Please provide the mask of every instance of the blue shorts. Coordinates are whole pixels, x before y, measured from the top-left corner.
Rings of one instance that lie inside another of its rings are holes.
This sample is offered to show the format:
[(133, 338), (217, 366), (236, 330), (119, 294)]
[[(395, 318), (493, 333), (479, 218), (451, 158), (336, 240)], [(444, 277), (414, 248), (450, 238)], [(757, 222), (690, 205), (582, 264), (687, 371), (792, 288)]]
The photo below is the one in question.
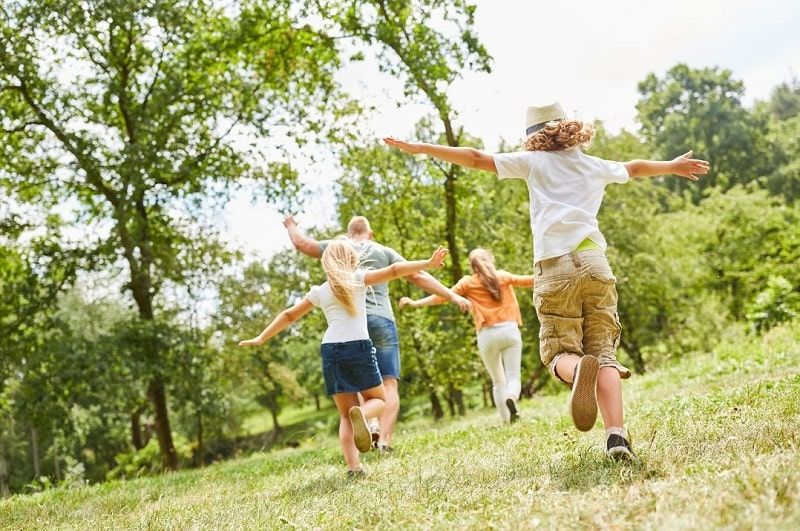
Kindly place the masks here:
[(400, 356), (397, 330), (395, 322), (384, 317), (372, 315), (367, 315), (368, 332), (376, 351), (376, 355), (378, 366), (380, 373), (383, 378), (390, 377), (400, 380)]
[(322, 366), (327, 395), (343, 393), (354, 393), (375, 387), (382, 384), (382, 379), (378, 367), (373, 346), (371, 340), (358, 340), (339, 343), (322, 343), (321, 349)]

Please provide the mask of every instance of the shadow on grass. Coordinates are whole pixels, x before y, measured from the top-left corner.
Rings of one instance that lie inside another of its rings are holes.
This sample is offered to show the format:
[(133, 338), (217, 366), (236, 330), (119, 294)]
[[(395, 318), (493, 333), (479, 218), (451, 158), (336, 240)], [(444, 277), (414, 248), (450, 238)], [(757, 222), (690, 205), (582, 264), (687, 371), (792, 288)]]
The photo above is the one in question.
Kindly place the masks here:
[(551, 484), (559, 490), (585, 490), (601, 485), (622, 485), (655, 478), (663, 475), (660, 471), (650, 466), (646, 459), (640, 459), (630, 462), (619, 462), (611, 459), (591, 448), (582, 448), (551, 462), (548, 467), (548, 471)]
[(282, 496), (287, 499), (301, 499), (301, 497), (318, 497), (328, 495), (340, 491), (351, 486), (378, 481), (378, 476), (355, 477), (355, 478), (348, 477), (343, 466), (335, 472), (326, 473), (321, 476), (317, 476), (310, 474), (306, 476), (304, 481), (290, 484), (282, 491)]

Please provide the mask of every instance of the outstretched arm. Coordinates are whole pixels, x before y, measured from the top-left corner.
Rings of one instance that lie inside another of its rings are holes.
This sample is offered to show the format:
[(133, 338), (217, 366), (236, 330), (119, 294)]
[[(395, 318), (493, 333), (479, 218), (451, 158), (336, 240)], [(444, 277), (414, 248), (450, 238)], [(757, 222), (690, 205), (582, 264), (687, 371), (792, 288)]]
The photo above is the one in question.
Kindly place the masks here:
[(448, 251), (444, 248), (440, 246), (433, 254), (431, 258), (427, 260), (407, 261), (397, 262), (387, 267), (379, 269), (366, 271), (364, 278), (364, 284), (369, 285), (387, 282), (394, 279), (412, 274), (425, 269), (441, 267)]
[(509, 274), (510, 281), (513, 286), (518, 287), (524, 287), (529, 288), (534, 286), (534, 276), (530, 275), (519, 275)]
[(313, 304), (306, 298), (304, 298), (293, 306), (283, 311), (256, 337), (248, 340), (243, 340), (239, 342), (239, 346), (257, 346), (262, 344), (279, 333), (304, 316), (313, 308)]
[(321, 246), (318, 241), (302, 233), (297, 226), (296, 222), (291, 214), (287, 214), (284, 219), (283, 223), (287, 230), (289, 236), (295, 248), (300, 252), (314, 258), (320, 258), (322, 254)]
[(492, 155), (470, 147), (453, 147), (434, 144), (418, 143), (407, 142), (388, 137), (383, 140), (388, 145), (410, 154), (423, 154), (448, 162), (462, 166), (497, 173), (497, 169), (494, 162)]
[(633, 178), (641, 178), (673, 174), (695, 181), (699, 179), (698, 175), (703, 175), (707, 174), (710, 168), (709, 163), (704, 160), (692, 158), (692, 151), (690, 151), (670, 161), (634, 160), (624, 163), (630, 177)]
[(402, 297), (398, 304), (400, 309), (404, 308), (405, 306), (409, 306), (415, 308), (426, 306), (436, 305), (443, 304), (448, 301), (436, 295), (431, 295), (421, 299), (415, 300), (408, 297)]
[(445, 286), (434, 277), (425, 271), (420, 271), (405, 278), (425, 291), (437, 296), (440, 301), (435, 304), (441, 304), (449, 301), (458, 306), (462, 312), (470, 311), (471, 307), (470, 301), (453, 290)]

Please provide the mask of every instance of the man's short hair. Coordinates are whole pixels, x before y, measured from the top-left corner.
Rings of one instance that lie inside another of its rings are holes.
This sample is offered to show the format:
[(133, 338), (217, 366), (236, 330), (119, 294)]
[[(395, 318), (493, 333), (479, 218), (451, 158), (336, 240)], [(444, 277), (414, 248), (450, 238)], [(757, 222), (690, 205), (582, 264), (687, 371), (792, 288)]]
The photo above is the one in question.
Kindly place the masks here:
[(367, 218), (363, 216), (354, 216), (349, 222), (347, 228), (347, 234), (350, 236), (360, 235), (364, 234), (368, 234), (371, 230), (369, 222)]

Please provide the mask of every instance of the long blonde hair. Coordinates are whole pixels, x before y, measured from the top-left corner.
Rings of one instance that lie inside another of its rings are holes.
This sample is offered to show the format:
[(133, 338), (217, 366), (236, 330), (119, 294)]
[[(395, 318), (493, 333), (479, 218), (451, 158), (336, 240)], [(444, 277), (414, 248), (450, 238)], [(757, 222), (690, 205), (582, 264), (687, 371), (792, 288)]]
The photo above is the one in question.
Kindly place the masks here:
[(494, 262), (494, 257), (487, 249), (476, 248), (470, 252), (469, 257), (470, 265), (474, 273), (478, 275), (480, 281), (483, 286), (490, 294), (493, 299), (499, 303), (502, 299), (502, 294)]
[(328, 245), (322, 255), (321, 261), (331, 290), (336, 299), (341, 303), (349, 314), (353, 315), (357, 313), (355, 302), (355, 289), (354, 274), (359, 265), (359, 256), (353, 247), (345, 240), (335, 240)]
[(528, 151), (557, 151), (567, 149), (575, 146), (586, 147), (590, 144), (595, 132), (592, 125), (578, 120), (560, 120), (560, 121), (548, 123), (544, 128), (527, 138), (523, 144), (524, 149)]

